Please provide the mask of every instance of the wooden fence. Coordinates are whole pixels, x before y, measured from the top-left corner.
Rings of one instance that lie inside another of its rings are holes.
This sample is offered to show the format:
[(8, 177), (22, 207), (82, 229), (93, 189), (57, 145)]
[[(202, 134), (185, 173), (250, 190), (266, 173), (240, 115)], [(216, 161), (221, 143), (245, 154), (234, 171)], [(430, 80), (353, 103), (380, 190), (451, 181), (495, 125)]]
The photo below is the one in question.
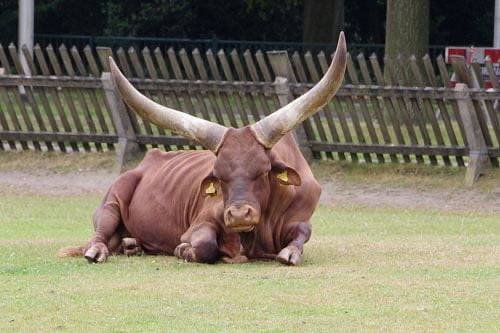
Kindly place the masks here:
[[(80, 76), (100, 78), (103, 72), (109, 71), (107, 56), (113, 56), (127, 77), (158, 79), (236, 81), (272, 82), (277, 75), (274, 71), (269, 58), (270, 52), (251, 52), (247, 50), (242, 52), (235, 49), (227, 53), (222, 49), (217, 52), (210, 50), (202, 53), (197, 49), (189, 51), (185, 49), (175, 50), (171, 47), (167, 49), (156, 48), (152, 50), (146, 47), (141, 50), (131, 47), (126, 50), (122, 48), (92, 47), (88, 45), (80, 50), (74, 46), (69, 48), (63, 44), (58, 47), (48, 46), (43, 48), (36, 44), (32, 54), (23, 46), (20, 51), (13, 43), (5, 47), (0, 44), (0, 65), (7, 75), (14, 74), (25, 75), (19, 56), (19, 51), (25, 55), (32, 75)], [(349, 55), (349, 65), (346, 83), (357, 85), (377, 85), (431, 87), (451, 87), (451, 73), (457, 68), (464, 75), (463, 80), (467, 83), (472, 80), (471, 87), (479, 88), (485, 86), (478, 63), (469, 68), (459, 59), (454, 67), (444, 62), (444, 58), (440, 55), (433, 60), (427, 55), (420, 59), (414, 57), (379, 60), (375, 54), (368, 56), (361, 54)], [(304, 83), (316, 82), (319, 73), (323, 72), (329, 63), (332, 55), (321, 52), (314, 54), (308, 51), (301, 53), (295, 52), (289, 56), (291, 65), (290, 71), (291, 79)], [(494, 74), (493, 63), (487, 58), (488, 79), (495, 89), (499, 86)]]
[[(174, 52), (171, 48), (164, 54), (157, 50), (151, 54), (145, 48), (140, 59), (134, 50), (97, 49), (97, 58), (90, 49), (83, 50), (84, 60), (75, 48), (58, 47), (58, 54), (51, 48), (35, 48), (33, 57), (25, 51), (32, 76), (25, 76), (16, 49), (12, 44), (7, 51), (0, 47), (0, 61), (6, 72), (0, 76), (0, 149), (26, 149), (72, 151), (111, 150), (117, 148), (122, 159), (136, 147), (161, 146), (167, 150), (197, 148), (194, 144), (137, 117), (125, 107), (114, 91), (107, 70), (106, 56), (113, 55), (124, 72), (136, 87), (159, 103), (229, 126), (237, 127), (252, 123), (305, 92), (326, 70), (329, 60), (324, 54), (288, 55), (282, 52), (232, 53), (229, 58), (220, 52), (216, 55), (209, 52), (203, 57), (195, 50), (189, 54), (185, 51)], [(383, 163), (426, 163), (434, 165), (479, 166), (470, 172), (474, 179), (486, 163), (499, 167), (500, 149), (500, 110), (497, 102), (500, 97), (499, 90), (480, 88), (484, 81), (475, 68), (467, 66), (462, 60), (456, 60), (450, 68), (438, 57), (433, 63), (427, 56), (418, 61), (412, 57), (405, 62), (400, 58), (393, 61), (386, 59), (382, 68), (377, 58), (349, 57), (345, 83), (336, 96), (326, 107), (305, 122), (299, 132), (303, 149), (316, 158)], [(475, 88), (469, 89), (464, 85), (449, 88), (452, 71), (456, 73), (457, 80)], [(495, 89), (498, 85), (490, 62), (492, 84)]]

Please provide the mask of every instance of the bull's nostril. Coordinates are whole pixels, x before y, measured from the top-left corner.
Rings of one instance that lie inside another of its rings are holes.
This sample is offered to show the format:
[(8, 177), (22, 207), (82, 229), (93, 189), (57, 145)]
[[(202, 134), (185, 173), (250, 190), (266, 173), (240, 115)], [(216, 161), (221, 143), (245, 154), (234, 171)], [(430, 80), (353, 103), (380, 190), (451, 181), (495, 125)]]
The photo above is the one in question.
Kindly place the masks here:
[(245, 218), (247, 219), (251, 217), (251, 210), (248, 206), (246, 213), (245, 214)]

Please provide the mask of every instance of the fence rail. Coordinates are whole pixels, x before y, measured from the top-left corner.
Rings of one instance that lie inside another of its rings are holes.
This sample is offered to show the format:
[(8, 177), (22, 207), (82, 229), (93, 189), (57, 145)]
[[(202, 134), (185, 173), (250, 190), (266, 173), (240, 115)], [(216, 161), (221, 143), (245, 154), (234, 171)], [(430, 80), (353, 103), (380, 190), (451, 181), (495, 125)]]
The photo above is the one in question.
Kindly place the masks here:
[[(207, 52), (204, 58), (195, 50), (189, 54), (185, 50), (149, 53), (142, 50), (140, 59), (135, 49), (128, 52), (98, 49), (96, 55), (73, 48), (69, 51), (61, 46), (56, 54), (53, 48), (35, 48), (33, 57), (26, 57), (32, 76), (25, 75), (16, 49), (12, 44), (7, 51), (0, 46), (0, 61), (6, 73), (0, 76), (0, 150), (26, 149), (68, 151), (117, 150), (121, 157), (134, 150), (160, 146), (167, 150), (198, 148), (196, 144), (158, 127), (138, 117), (122, 103), (114, 91), (107, 70), (107, 56), (112, 55), (133, 84), (146, 95), (159, 103), (227, 126), (238, 127), (255, 122), (309, 89), (327, 69), (328, 58), (324, 53), (287, 56), (287, 52), (234, 52), (228, 57), (222, 52), (215, 54)], [(300, 145), (315, 158), (332, 159), (371, 163), (422, 163), (452, 166), (481, 165), (470, 172), (478, 173), (486, 163), (498, 168), (500, 160), (500, 111), (498, 103), (500, 96), (495, 75), (490, 76), (494, 89), (483, 89), (477, 81), (477, 68), (467, 66), (460, 58), (450, 66), (445, 64), (440, 57), (431, 62), (431, 58), (386, 60), (381, 64), (376, 57), (349, 57), (345, 82), (333, 100), (316, 114), (303, 123)], [(451, 72), (456, 73), (457, 80), (476, 88), (467, 88), (461, 83), (455, 88), (450, 87)]]

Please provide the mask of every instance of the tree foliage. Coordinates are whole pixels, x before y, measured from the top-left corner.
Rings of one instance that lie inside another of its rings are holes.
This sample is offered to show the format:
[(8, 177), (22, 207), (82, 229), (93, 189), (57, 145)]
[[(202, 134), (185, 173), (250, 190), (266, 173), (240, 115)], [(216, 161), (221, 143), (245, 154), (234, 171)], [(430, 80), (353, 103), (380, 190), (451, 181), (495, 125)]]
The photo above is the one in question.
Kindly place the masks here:
[[(35, 33), (124, 36), (199, 38), (210, 38), (216, 36), (221, 39), (283, 41), (302, 41), (304, 18), (304, 0), (174, 0), (36, 0)], [(493, 16), (494, 0), (469, 0), (439, 1), (435, 0), (430, 3), (430, 44), (481, 45), (490, 45), (493, 37)], [(386, 0), (368, 0), (348, 1), (344, 0), (344, 25), (349, 42), (374, 43), (384, 43), (385, 31)], [(16, 41), (18, 0), (0, 0), (0, 41)]]

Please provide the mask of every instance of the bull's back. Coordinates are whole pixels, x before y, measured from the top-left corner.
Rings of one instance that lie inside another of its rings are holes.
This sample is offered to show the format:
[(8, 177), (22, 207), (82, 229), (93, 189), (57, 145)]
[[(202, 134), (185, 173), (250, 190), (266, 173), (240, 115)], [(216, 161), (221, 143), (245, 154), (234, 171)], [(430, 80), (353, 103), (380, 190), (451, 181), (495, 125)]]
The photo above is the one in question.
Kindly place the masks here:
[(158, 150), (151, 150), (137, 168), (141, 172), (142, 178), (135, 190), (128, 212), (128, 217), (124, 222), (127, 229), (133, 237), (137, 237), (147, 251), (172, 254), (174, 249), (180, 242), (180, 237), (188, 228), (192, 220), (198, 212), (204, 200), (200, 195), (200, 185), (203, 180), (213, 168), (215, 157), (210, 151), (196, 151), (162, 152)]

